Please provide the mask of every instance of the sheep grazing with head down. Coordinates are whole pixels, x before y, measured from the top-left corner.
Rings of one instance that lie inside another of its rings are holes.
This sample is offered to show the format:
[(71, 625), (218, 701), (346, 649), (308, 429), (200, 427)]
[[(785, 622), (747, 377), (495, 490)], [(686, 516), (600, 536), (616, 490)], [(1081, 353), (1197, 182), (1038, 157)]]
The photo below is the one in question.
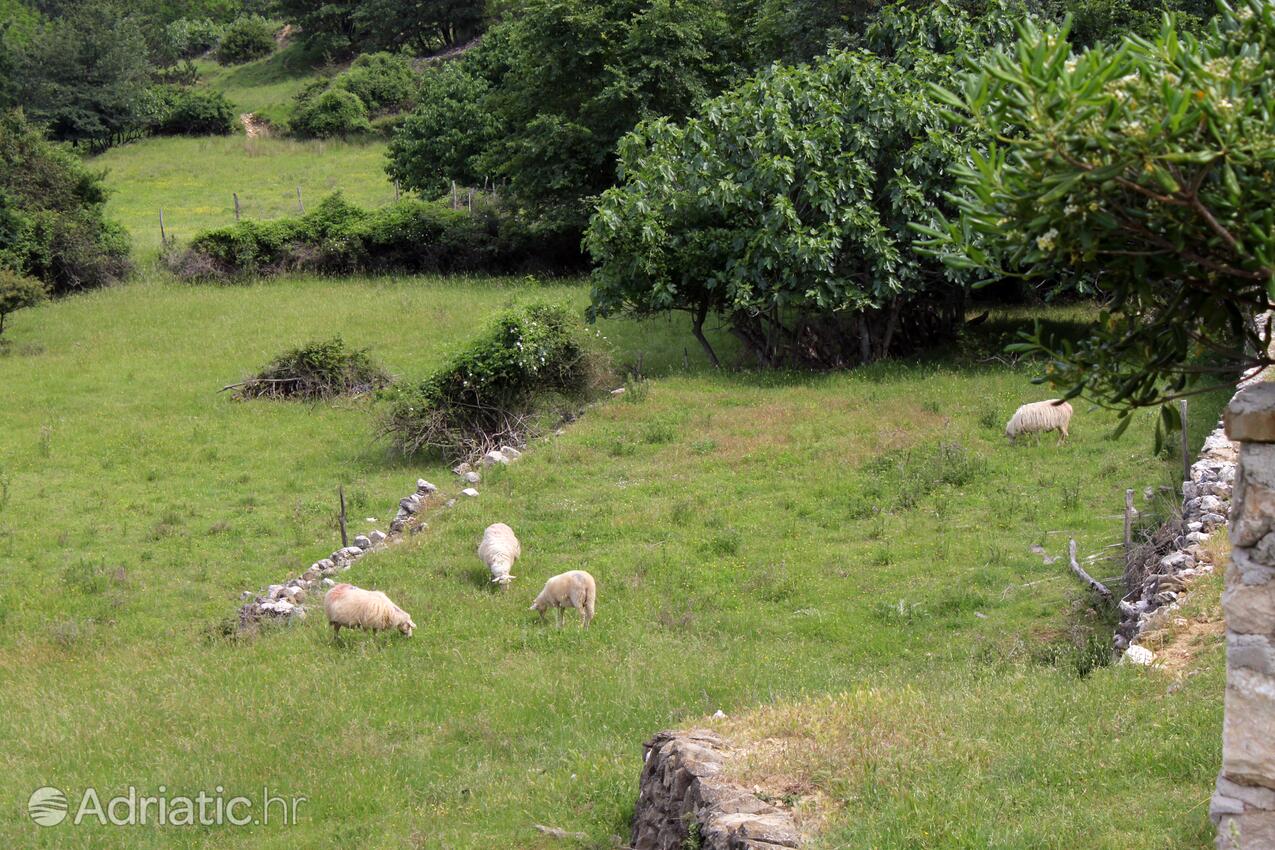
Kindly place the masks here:
[(489, 569), (492, 577), (491, 581), (499, 585), (503, 591), (515, 577), (509, 572), (521, 553), (520, 543), (510, 527), (503, 523), (495, 523), (486, 528), (477, 550), (478, 556)]
[(1006, 425), (1005, 433), (1012, 445), (1018, 437), (1026, 434), (1043, 433), (1056, 430), (1060, 432), (1060, 442), (1067, 439), (1069, 422), (1073, 411), (1071, 405), (1057, 398), (1021, 405)]
[(594, 616), (596, 600), (596, 582), (589, 573), (581, 570), (574, 570), (550, 578), (529, 609), (539, 611), (542, 621), (548, 608), (555, 608), (557, 617), (557, 624), (560, 629), (563, 622), (563, 608), (572, 607), (580, 612), (581, 626), (587, 628)]
[(324, 608), (335, 638), (342, 627), (367, 629), (376, 632), (393, 628), (410, 638), (416, 626), (410, 616), (390, 600), (383, 592), (365, 590), (346, 583), (340, 583), (332, 587), (324, 596)]

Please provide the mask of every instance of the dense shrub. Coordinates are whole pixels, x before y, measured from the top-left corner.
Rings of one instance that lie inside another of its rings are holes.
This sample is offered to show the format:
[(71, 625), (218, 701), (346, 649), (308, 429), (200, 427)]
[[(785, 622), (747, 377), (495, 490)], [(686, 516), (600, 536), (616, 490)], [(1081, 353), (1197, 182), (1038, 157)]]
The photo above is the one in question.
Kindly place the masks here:
[(423, 73), (420, 86), (419, 105), (406, 117), (390, 142), (388, 173), (405, 185), (432, 196), (442, 195), (452, 179), (469, 186), (480, 184), (484, 177), (481, 155), (501, 131), (499, 118), (483, 105), (490, 86), (484, 78), (466, 71), (461, 63), (446, 63)]
[(55, 294), (111, 283), (128, 272), (128, 240), (122, 229), (103, 218), (106, 193), (101, 174), (89, 171), (73, 152), (46, 140), (41, 132), (27, 122), (20, 110), (0, 115), (0, 266), (47, 282)]
[(294, 269), (331, 273), (358, 271), (465, 272), (508, 272), (525, 268), (534, 252), (530, 237), (517, 221), (495, 207), (481, 206), (473, 213), (409, 198), (371, 212), (347, 203), (339, 193), (328, 197), (304, 216), (262, 222), (248, 221), (198, 234), (187, 251), (173, 260), (173, 271), (187, 279), (223, 279), (236, 276), (270, 274)]
[(291, 132), (301, 137), (322, 138), (372, 132), (366, 107), (358, 96), (349, 91), (332, 88), (299, 103), (290, 122)]
[(3, 334), (6, 316), (12, 313), (36, 304), (48, 297), (48, 286), (41, 281), (0, 267), (0, 334)]
[(271, 54), (275, 47), (275, 28), (266, 20), (258, 15), (247, 15), (238, 18), (226, 27), (221, 37), (217, 53), (218, 61), (227, 65), (240, 64), (262, 58)]
[(316, 342), (285, 352), (255, 375), (234, 387), (236, 397), (242, 399), (266, 398), (277, 399), (316, 400), (340, 396), (364, 394), (386, 386), (390, 381), (388, 373), (371, 359), (366, 349), (347, 349), (341, 336), (326, 341)]
[(229, 134), (234, 128), (235, 110), (222, 92), (218, 91), (180, 87), (163, 87), (157, 97), (159, 105), (152, 127), (152, 132), (161, 135), (204, 135)]
[(174, 60), (194, 58), (207, 52), (218, 45), (226, 27), (209, 19), (193, 19), (181, 18), (170, 23), (165, 27), (164, 40), (166, 57)]
[(400, 111), (411, 107), (415, 100), (417, 87), (417, 78), (406, 56), (384, 52), (362, 55), (355, 59), (350, 68), (336, 77), (332, 84), (334, 88), (342, 89), (357, 96), (370, 114), (388, 111)]
[(381, 429), (397, 449), (407, 454), (434, 450), (448, 457), (470, 457), (504, 443), (522, 444), (564, 405), (576, 406), (598, 388), (606, 370), (606, 357), (592, 342), (581, 320), (564, 306), (536, 305), (513, 309), (497, 317), (489, 329), (418, 386), (391, 390)]

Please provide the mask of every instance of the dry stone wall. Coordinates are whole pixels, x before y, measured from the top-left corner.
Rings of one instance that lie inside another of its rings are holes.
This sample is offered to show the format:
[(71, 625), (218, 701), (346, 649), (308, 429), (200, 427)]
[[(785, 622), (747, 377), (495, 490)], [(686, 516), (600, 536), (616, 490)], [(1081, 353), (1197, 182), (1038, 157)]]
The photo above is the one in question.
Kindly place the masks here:
[(1275, 847), (1275, 383), (1256, 383), (1239, 392), (1228, 407), (1224, 418), (1228, 436), (1240, 444), (1239, 465), (1230, 512), (1231, 562), (1226, 570), (1223, 606), (1227, 629), (1227, 669), (1222, 765), (1209, 813), (1218, 827), (1217, 846), (1221, 850), (1270, 850)]

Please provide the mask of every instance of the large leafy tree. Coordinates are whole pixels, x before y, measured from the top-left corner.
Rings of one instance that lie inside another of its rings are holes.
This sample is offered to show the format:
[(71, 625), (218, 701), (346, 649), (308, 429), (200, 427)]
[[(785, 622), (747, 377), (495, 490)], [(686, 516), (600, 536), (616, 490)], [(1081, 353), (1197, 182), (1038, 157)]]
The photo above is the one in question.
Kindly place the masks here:
[(409, 3), (398, 0), (277, 0), (278, 10), (283, 17), (300, 27), (302, 37), (312, 48), (337, 56), (366, 51), (405, 48), (421, 53), (457, 45), (480, 33), (485, 21), (484, 1), (480, 0), (415, 0)]
[[(953, 170), (959, 216), (938, 227), (921, 225), (935, 251), (955, 267), (976, 269), (989, 276), (1021, 275), (1037, 278), (1077, 275), (1095, 276), (1111, 300), (1086, 338), (1060, 344), (1037, 333), (1021, 347), (1047, 356), (1045, 380), (1066, 390), (1127, 411), (1230, 382), (1235, 371), (1273, 364), (1270, 325), (1255, 325), (1251, 319), (1275, 307), (1271, 275), (1275, 267), (1275, 126), (1275, 7), (1260, 0), (1243, 0), (1197, 40), (1168, 18), (1155, 39), (1128, 38), (1121, 44), (1074, 52), (1066, 29), (1025, 27), (1020, 42), (994, 54), (951, 91), (941, 93), (956, 119), (972, 131), (994, 134), (994, 143)], [(1173, 424), (1172, 407), (1164, 406), (1166, 424)]]
[[(714, 0), (530, 0), (485, 37), (482, 47), (464, 59), (465, 69), (486, 81), (486, 87), (469, 87), (475, 99), (462, 109), (456, 103), (447, 107), (457, 114), (483, 113), (503, 129), (485, 140), (477, 158), (466, 156), (467, 167), (506, 182), (511, 193), (545, 230), (578, 235), (586, 224), (592, 198), (615, 182), (616, 142), (644, 118), (687, 115), (703, 99), (718, 92), (739, 73), (742, 42), (724, 3)], [(434, 127), (437, 110), (423, 97), (421, 120), (406, 123), (396, 144), (391, 167), (409, 186), (433, 186), (448, 162), (415, 155), (430, 146), (420, 135)]]
[(860, 49), (839, 52), (797, 69), (777, 66), (700, 107), (695, 117), (680, 124), (664, 119), (644, 123), (621, 143), (621, 184), (603, 194), (585, 241), (596, 263), (592, 298), (594, 314), (689, 312), (693, 332), (713, 362), (718, 361), (702, 330), (708, 316), (718, 315), (753, 354), (766, 365), (838, 366), (867, 361), (931, 341), (956, 326), (964, 300), (960, 276), (913, 250), (912, 220), (929, 220), (942, 205), (948, 165), (967, 142), (951, 133), (925, 80), (948, 78), (961, 58), (996, 37), (944, 2), (920, 14), (902, 6), (890, 7), (863, 35), (876, 52)]
[(99, 149), (142, 133), (147, 121), (149, 71), (146, 45), (140, 22), (123, 8), (105, 4), (86, 3), (72, 7), (64, 15), (47, 21), (16, 52), (16, 75), (20, 101), (30, 118), (46, 125), (54, 139), (86, 144)]

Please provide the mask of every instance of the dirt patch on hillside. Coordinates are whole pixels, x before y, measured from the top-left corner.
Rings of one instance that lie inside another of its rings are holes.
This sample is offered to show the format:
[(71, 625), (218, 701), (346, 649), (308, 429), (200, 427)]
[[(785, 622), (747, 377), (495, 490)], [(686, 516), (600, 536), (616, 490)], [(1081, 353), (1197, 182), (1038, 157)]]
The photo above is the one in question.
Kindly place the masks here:
[(240, 122), (244, 128), (245, 134), (248, 139), (269, 136), (269, 124), (252, 113), (242, 113), (239, 117)]

